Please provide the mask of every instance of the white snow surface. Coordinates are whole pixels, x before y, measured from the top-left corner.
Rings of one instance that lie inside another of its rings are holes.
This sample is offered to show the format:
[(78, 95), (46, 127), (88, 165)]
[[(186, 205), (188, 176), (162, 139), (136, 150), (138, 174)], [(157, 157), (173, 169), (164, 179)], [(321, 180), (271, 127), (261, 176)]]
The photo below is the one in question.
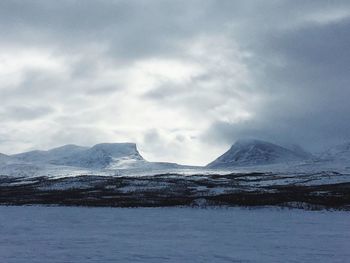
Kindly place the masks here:
[(324, 262), (341, 263), (348, 262), (350, 255), (349, 245), (350, 241), (350, 212), (312, 211), (267, 208), (253, 209), (232, 208), (228, 209), (158, 208), (76, 208), (60, 207), (37, 207), (0, 207), (0, 262), (13, 263), (65, 262), (69, 263), (108, 262), (141, 262), (145, 263), (212, 262), (266, 262), (270, 263), (279, 262)]

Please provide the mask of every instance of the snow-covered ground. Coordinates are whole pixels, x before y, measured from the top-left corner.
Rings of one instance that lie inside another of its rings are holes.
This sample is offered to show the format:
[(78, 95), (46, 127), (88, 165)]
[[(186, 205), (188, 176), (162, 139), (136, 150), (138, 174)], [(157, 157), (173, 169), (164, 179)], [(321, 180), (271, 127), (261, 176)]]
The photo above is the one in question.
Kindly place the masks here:
[(349, 246), (350, 240), (350, 213), (346, 212), (311, 211), (266, 208), (249, 210), (237, 208), (221, 209), (157, 208), (120, 209), (112, 208), (78, 208), (56, 207), (0, 207), (0, 262), (12, 263), (91, 262), (248, 262), (349, 262), (350, 254)]

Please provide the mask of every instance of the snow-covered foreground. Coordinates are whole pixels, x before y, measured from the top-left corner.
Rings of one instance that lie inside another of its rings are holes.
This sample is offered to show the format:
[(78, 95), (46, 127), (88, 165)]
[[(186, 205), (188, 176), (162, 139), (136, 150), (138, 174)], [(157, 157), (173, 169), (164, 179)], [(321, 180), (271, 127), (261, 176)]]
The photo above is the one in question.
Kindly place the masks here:
[(283, 210), (270, 208), (252, 209), (231, 208), (227, 209), (156, 208), (139, 208), (135, 209), (109, 208), (30, 207), (0, 207), (0, 262), (14, 263), (53, 262), (183, 262), (348, 262), (350, 255), (349, 245), (350, 241), (350, 213), (339, 211), (335, 212), (323, 211), (314, 212), (301, 210)]

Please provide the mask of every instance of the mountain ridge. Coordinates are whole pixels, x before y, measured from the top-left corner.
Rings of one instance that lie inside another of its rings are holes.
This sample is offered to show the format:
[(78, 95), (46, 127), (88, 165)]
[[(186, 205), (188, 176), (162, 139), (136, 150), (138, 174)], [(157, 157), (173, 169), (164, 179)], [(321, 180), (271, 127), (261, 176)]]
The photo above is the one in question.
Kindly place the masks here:
[(350, 167), (350, 143), (344, 143), (331, 148), (323, 153), (318, 155), (313, 155), (297, 145), (280, 146), (280, 145), (257, 139), (239, 139), (226, 152), (205, 166), (192, 166), (166, 162), (150, 162), (144, 159), (138, 150), (136, 144), (131, 142), (119, 143), (101, 143), (88, 147), (69, 144), (47, 150), (36, 150), (16, 154), (8, 155), (0, 153), (0, 162), (2, 171), (9, 169), (9, 165), (20, 167), (33, 167), (33, 169), (45, 169), (50, 165), (54, 167), (58, 170), (64, 167), (82, 168), (92, 170), (143, 169), (148, 170), (180, 168), (205, 168), (214, 169), (262, 166), (269, 164), (278, 164), (299, 165), (299, 167), (319, 167), (323, 166), (325, 170), (328, 167)]
[(142, 168), (153, 169), (168, 168), (189, 167), (174, 163), (166, 162), (147, 162), (139, 152), (135, 143), (127, 142), (121, 143), (101, 143), (94, 145), (91, 147), (87, 147), (70, 144), (65, 145), (47, 150), (35, 150), (11, 155), (6, 158), (23, 163), (24, 163), (42, 166), (44, 165), (67, 166), (92, 169), (127, 169)]

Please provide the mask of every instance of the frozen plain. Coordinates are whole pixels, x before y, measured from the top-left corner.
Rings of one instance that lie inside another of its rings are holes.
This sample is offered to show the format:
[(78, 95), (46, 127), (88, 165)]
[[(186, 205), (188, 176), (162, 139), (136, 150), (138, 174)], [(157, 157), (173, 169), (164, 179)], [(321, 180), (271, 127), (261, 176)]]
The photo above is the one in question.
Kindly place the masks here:
[(347, 262), (350, 257), (348, 246), (350, 242), (350, 213), (339, 211), (309, 211), (292, 209), (262, 208), (255, 209), (233, 208), (216, 208), (204, 209), (182, 208), (92, 208), (47, 207), (35, 206), (9, 207), (1, 206), (0, 211), (0, 261), (9, 263), (66, 262), (186, 262)]

